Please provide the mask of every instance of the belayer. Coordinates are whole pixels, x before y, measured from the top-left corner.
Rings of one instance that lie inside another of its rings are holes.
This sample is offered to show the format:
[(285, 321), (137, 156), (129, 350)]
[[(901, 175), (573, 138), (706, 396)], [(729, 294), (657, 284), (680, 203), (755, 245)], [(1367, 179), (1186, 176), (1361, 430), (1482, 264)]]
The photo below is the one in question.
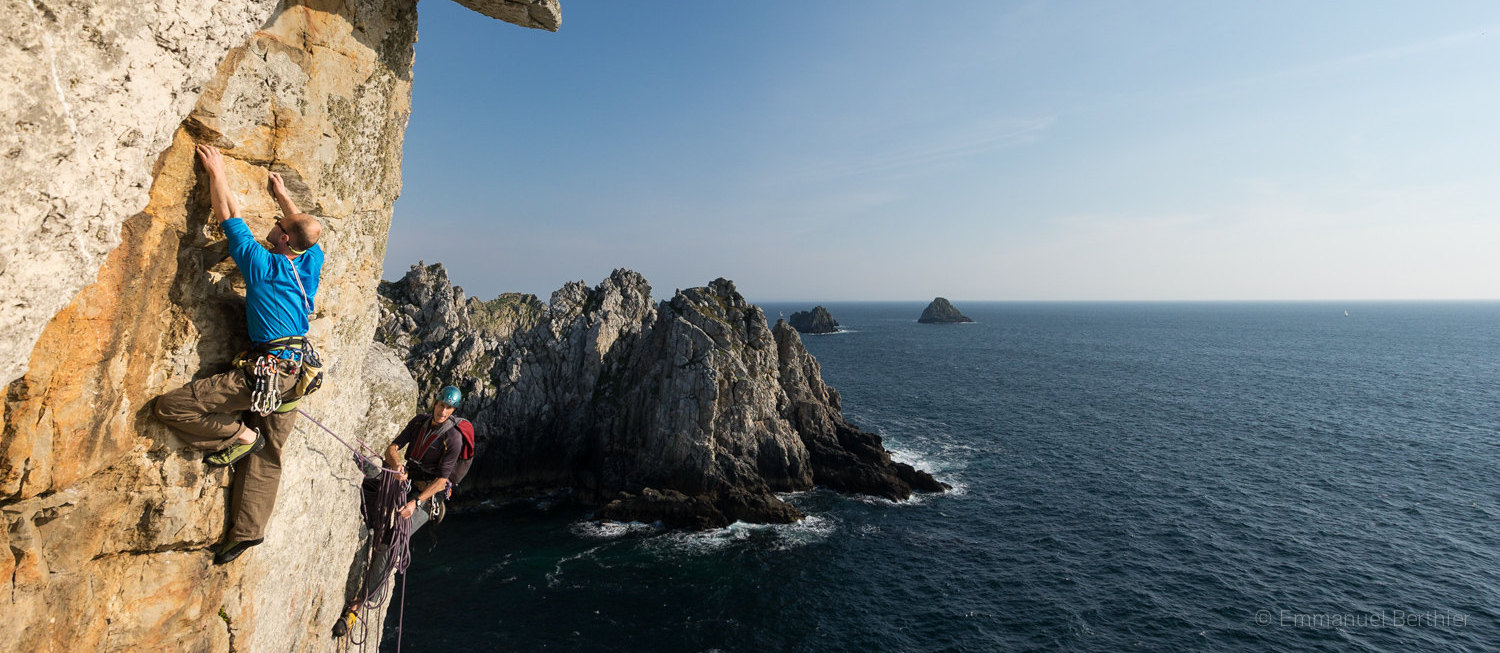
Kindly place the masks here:
[(160, 420), (177, 430), (189, 447), (216, 452), (204, 458), (210, 467), (238, 464), (231, 492), (231, 529), (215, 550), (214, 564), (225, 564), (235, 559), (248, 548), (261, 542), (279, 490), (282, 447), (295, 424), (297, 400), (322, 384), (321, 363), (306, 338), (325, 254), (317, 243), (323, 227), (315, 217), (298, 211), (279, 174), (270, 173), (270, 190), (283, 212), (265, 238), (270, 250), (260, 245), (240, 215), (240, 206), (226, 179), (224, 156), (213, 146), (199, 145), (194, 148), (208, 176), (211, 204), (229, 243), (229, 252), (246, 283), (246, 315), (252, 348), (236, 358), (231, 369), (187, 384), (156, 399), (154, 412)]
[(474, 454), (475, 433), (472, 423), (453, 414), (463, 399), (458, 387), (447, 386), (437, 394), (430, 414), (422, 413), (412, 418), (384, 452), (384, 464), (389, 471), (382, 471), (371, 462), (360, 459), (368, 477), (362, 485), (363, 518), (371, 531), (361, 555), (367, 562), (357, 590), (333, 628), (334, 637), (344, 637), (360, 619), (361, 607), (379, 602), (382, 587), (393, 570), (403, 571), (409, 559), (408, 538), (425, 524), (441, 522), (445, 511), (445, 503), (453, 488), (466, 474)]

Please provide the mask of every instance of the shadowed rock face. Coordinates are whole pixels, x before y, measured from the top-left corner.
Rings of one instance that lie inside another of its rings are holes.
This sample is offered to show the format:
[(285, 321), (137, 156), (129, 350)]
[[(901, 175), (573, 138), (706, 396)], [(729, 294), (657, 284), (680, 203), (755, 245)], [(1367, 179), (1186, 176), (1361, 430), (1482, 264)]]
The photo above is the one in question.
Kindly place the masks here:
[(924, 310), (918, 321), (920, 323), (970, 323), (974, 320), (963, 315), (946, 299), (942, 297), (936, 297)]
[(834, 333), (838, 331), (839, 324), (825, 307), (820, 305), (809, 311), (802, 311), (794, 312), (788, 319), (789, 324), (800, 333), (809, 334), (819, 334)]
[[(696, 528), (723, 526), (736, 520), (786, 523), (802, 516), (774, 494), (820, 486), (902, 500), (914, 490), (943, 490), (929, 475), (891, 461), (878, 436), (858, 430), (841, 417), (838, 394), (822, 382), (817, 361), (806, 352), (796, 331), (782, 321), (772, 329), (759, 307), (747, 303), (727, 279), (677, 292), (670, 300), (653, 304), (648, 282), (634, 271), (618, 270), (593, 289), (574, 281), (556, 292), (545, 306), (531, 296), (506, 295), (489, 303), (478, 302), (450, 284), (442, 265), (415, 266), (402, 281), (381, 285), (382, 319), (376, 337), (400, 350), (427, 398), (450, 382), (466, 391), (462, 413), (474, 420), (480, 433), (479, 454), (466, 483), (470, 495), (515, 495), (568, 487), (603, 504), (596, 515), (605, 519), (653, 521)], [(475, 329), (475, 310), (498, 303), (514, 308), (495, 327)]]
[(281, 172), (298, 204), (324, 221), (325, 265), (311, 330), (328, 366), (328, 383), (303, 406), (340, 434), (390, 434), (414, 412), (415, 383), (389, 349), (374, 343), (376, 288), (394, 201), (399, 193), (401, 144), (409, 109), (416, 13), (415, 0), (267, 2), (104, 2), (61, 0), (19, 3), (3, 20), (1, 107), (7, 124), (0, 206), (24, 228), (0, 230), (0, 374), (7, 384), (0, 420), (0, 651), (230, 650), (281, 651), (321, 649), (342, 601), (344, 572), (358, 542), (354, 472), (341, 446), (303, 420), (286, 445), (280, 497), (264, 543), (230, 566), (212, 567), (205, 547), (223, 535), (228, 472), (208, 470), (172, 433), (149, 417), (151, 399), (196, 377), (217, 373), (246, 342), (242, 280), (230, 259), (192, 153), (193, 142), (210, 142), (224, 150), (230, 184), (254, 233), (269, 231), (277, 209), (264, 189), (269, 171)]

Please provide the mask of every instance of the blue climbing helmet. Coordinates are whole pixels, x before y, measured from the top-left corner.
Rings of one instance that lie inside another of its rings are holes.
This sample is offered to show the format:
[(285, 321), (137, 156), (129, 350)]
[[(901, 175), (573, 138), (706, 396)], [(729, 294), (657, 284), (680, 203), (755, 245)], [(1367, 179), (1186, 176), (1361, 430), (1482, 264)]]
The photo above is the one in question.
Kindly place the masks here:
[(452, 407), (457, 408), (460, 404), (462, 400), (462, 393), (457, 387), (449, 385), (443, 388), (438, 395), (438, 401)]

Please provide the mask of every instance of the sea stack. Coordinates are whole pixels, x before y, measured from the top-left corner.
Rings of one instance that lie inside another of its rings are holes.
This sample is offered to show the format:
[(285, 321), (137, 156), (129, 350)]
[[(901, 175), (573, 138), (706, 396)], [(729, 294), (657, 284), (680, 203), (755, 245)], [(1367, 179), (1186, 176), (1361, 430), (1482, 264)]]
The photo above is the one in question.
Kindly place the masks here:
[(839, 324), (824, 306), (818, 305), (810, 311), (802, 311), (794, 312), (788, 319), (789, 324), (800, 333), (807, 334), (821, 334), (834, 333), (838, 331)]
[(917, 322), (922, 323), (972, 323), (972, 319), (963, 315), (946, 299), (942, 297), (936, 297), (925, 309)]

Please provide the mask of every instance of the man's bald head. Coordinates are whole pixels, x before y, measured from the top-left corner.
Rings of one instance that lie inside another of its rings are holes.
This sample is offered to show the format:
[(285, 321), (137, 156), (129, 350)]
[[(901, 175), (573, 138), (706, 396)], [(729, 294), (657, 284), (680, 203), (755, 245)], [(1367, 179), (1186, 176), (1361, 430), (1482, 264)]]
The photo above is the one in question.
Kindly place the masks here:
[(304, 213), (296, 213), (285, 217), (281, 222), (283, 230), (289, 238), (288, 244), (293, 250), (304, 251), (317, 244), (322, 232), (322, 225), (314, 216)]

